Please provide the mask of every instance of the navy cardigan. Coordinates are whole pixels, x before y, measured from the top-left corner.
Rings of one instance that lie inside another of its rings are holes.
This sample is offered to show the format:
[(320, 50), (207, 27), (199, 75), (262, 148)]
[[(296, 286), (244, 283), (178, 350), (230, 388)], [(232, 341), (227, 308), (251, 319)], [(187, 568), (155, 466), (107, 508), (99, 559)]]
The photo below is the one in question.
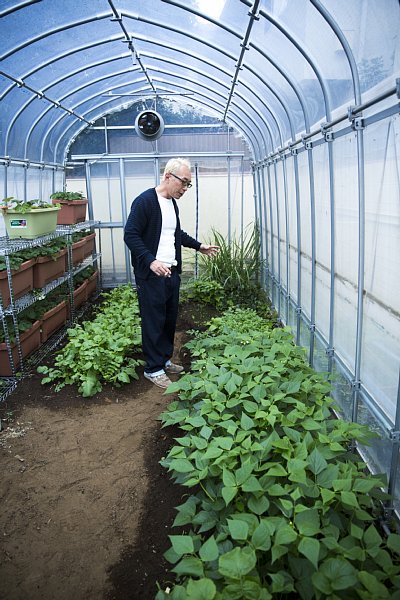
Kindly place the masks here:
[[(124, 236), (124, 240), (126, 244), (131, 252), (132, 263), (136, 276), (145, 279), (151, 274), (150, 265), (156, 258), (161, 233), (162, 221), (162, 215), (156, 192), (154, 188), (150, 188), (142, 193), (133, 201), (130, 213), (125, 227)], [(178, 272), (181, 273), (182, 268), (181, 245), (199, 251), (201, 243), (190, 236), (180, 228), (180, 224), (178, 207), (175, 199), (171, 199), (175, 210), (177, 223), (175, 233), (175, 253), (177, 264)]]

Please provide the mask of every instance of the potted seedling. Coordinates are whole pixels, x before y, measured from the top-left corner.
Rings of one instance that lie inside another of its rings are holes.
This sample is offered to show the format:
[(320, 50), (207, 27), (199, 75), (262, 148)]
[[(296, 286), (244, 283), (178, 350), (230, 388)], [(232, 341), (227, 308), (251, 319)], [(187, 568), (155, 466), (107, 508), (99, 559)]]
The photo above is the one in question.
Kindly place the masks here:
[(53, 193), (50, 197), (53, 203), (62, 205), (57, 218), (57, 224), (64, 225), (75, 224), (86, 221), (86, 208), (88, 201), (81, 192), (76, 192), (58, 191)]
[(9, 197), (1, 200), (0, 207), (3, 215), (8, 236), (12, 239), (20, 238), (29, 239), (33, 239), (54, 232), (57, 224), (57, 214), (60, 210), (60, 206), (38, 199), (26, 201), (22, 201), (13, 197)]

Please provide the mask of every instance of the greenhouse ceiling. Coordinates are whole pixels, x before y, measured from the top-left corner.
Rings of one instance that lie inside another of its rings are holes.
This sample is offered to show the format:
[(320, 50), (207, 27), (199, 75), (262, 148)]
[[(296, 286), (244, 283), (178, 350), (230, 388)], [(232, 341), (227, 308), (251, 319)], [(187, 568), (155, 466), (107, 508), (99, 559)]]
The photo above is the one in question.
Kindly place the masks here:
[(1, 0), (0, 143), (0, 158), (51, 164), (63, 164), (70, 144), (82, 130), (104, 115), (126, 107), (139, 99), (157, 100), (161, 95), (195, 106), (235, 128), (245, 137), (257, 161), (303, 140), (311, 133), (346, 118), (353, 119), (381, 89), (382, 97), (399, 93), (395, 75), (399, 68), (399, 0), (59, 0)]

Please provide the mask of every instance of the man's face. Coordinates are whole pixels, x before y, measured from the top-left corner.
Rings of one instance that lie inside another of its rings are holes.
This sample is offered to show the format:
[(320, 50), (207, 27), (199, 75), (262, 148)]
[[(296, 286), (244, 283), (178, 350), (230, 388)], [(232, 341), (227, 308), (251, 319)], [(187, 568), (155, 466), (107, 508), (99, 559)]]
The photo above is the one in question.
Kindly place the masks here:
[(168, 189), (170, 196), (176, 199), (181, 198), (188, 188), (188, 186), (191, 182), (191, 174), (189, 169), (185, 166), (181, 166), (175, 173), (168, 173), (166, 176), (168, 183)]

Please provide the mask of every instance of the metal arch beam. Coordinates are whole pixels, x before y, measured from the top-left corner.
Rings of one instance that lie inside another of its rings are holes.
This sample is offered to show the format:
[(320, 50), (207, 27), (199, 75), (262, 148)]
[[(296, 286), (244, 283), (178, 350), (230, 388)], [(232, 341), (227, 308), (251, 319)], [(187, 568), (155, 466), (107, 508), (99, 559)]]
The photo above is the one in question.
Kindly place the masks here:
[[(254, 48), (258, 52), (269, 62), (273, 65), (275, 69), (279, 72), (289, 85), (294, 92), (299, 102), (303, 112), (305, 127), (305, 131), (308, 133), (310, 130), (310, 121), (305, 99), (301, 91), (292, 81), (289, 75), (273, 60), (266, 54), (263, 50), (253, 43), (250, 43), (250, 46)], [(245, 65), (245, 68), (249, 69), (250, 68)]]
[[(58, 61), (68, 57), (78, 52), (104, 44), (111, 43), (115, 41), (122, 40), (122, 36), (120, 35), (114, 37), (114, 36), (94, 42), (89, 42), (91, 43), (81, 45), (55, 56), (50, 59), (38, 64), (31, 70), (20, 75), (20, 79), (24, 80), (29, 77), (36, 73), (42, 69), (47, 67)], [(0, 101), (4, 99), (7, 94), (12, 91), (17, 84), (15, 81), (13, 84), (12, 84), (0, 94)]]
[(114, 19), (119, 25), (125, 37), (126, 42), (128, 43), (128, 47), (132, 55), (139, 65), (153, 91), (153, 92), (157, 92), (152, 81), (148, 74), (147, 69), (143, 64), (133, 44), (132, 38), (126, 29), (122, 19), (115, 7), (112, 0), (107, 0), (112, 10), (114, 15)]
[[(72, 71), (56, 80), (49, 83), (46, 87), (42, 88), (41, 92), (43, 92), (65, 80), (71, 76), (74, 76), (80, 72), (99, 65), (102, 64), (123, 58), (126, 58), (130, 56), (130, 54), (126, 54), (126, 56), (121, 56), (113, 57), (105, 61), (102, 60), (95, 63), (89, 65), (85, 65), (74, 71)], [(7, 128), (5, 135), (5, 154), (7, 154), (8, 139), (12, 128), (17, 120), (20, 116), (27, 108), (37, 97), (37, 94), (35, 94), (24, 103), (14, 115)]]
[[(168, 29), (185, 36), (194, 39), (199, 42), (206, 44), (221, 53), (221, 48), (218, 48), (211, 44), (192, 35), (175, 28), (146, 19), (136, 15), (132, 18), (134, 18), (152, 25), (160, 26), (164, 29)], [(278, 68), (279, 71), (288, 82), (294, 91), (298, 99), (303, 110), (306, 131), (308, 132), (310, 127), (305, 100), (297, 90), (296, 86), (291, 82), (290, 78), (282, 69)], [(223, 28), (225, 27), (206, 15), (187, 6), (181, 4), (172, 0), (161, 0), (164, 2), (172, 4), (182, 9), (197, 15)], [(266, 54), (261, 51), (261, 54), (266, 58), (277, 68), (275, 63)], [(229, 32), (234, 34), (236, 37), (241, 38), (241, 34), (234, 32), (228, 27)], [(248, 44), (258, 50), (260, 50), (252, 43)], [(123, 12), (124, 15), (129, 17), (131, 13)], [(237, 58), (229, 54), (228, 56), (234, 60)], [(252, 7), (252, 2), (247, 5)], [(264, 14), (261, 9), (259, 14)], [(244, 68), (249, 68), (245, 65), (244, 63)]]
[(341, 29), (332, 16), (322, 4), (319, 0), (310, 0), (313, 5), (332, 29), (339, 40), (346, 55), (352, 76), (354, 97), (355, 103), (357, 105), (361, 104), (361, 97), (360, 84), (357, 65), (355, 61), (353, 53), (349, 44)]
[(237, 62), (230, 92), (228, 98), (224, 113), (224, 120), (225, 120), (234, 92), (236, 86), (238, 82), (239, 73), (242, 68), (243, 61), (245, 52), (248, 50), (248, 43), (253, 25), (254, 25), (254, 21), (260, 19), (257, 15), (258, 7), (261, 0), (255, 0), (254, 4), (248, 14), (249, 16), (249, 21), (246, 30), (245, 35), (241, 43), (241, 48), (240, 55)]
[(192, 8), (175, 0), (160, 0), (163, 2), (174, 6), (182, 10), (184, 10), (202, 18), (207, 21), (211, 23), (233, 35), (239, 39), (241, 39), (241, 34), (235, 31), (231, 28), (216, 20), (202, 12)]
[(2, 18), (10, 14), (26, 7), (27, 6), (40, 2), (42, 0), (25, 0), (20, 3), (20, 4), (12, 6), (1, 11), (0, 12), (0, 18)]
[[(295, 135), (294, 126), (288, 109), (282, 99), (260, 74), (255, 71), (247, 65), (244, 67), (251, 72), (256, 78), (260, 80), (265, 87), (271, 92), (278, 102), (282, 107), (287, 119), (293, 140), (295, 139)], [(248, 87), (242, 80), (240, 85), (245, 85)]]
[(296, 48), (305, 59), (312, 69), (316, 76), (319, 82), (323, 96), (325, 105), (325, 112), (327, 120), (331, 120), (331, 113), (329, 92), (325, 85), (321, 74), (314, 61), (304, 50), (299, 42), (272, 16), (264, 10), (262, 8), (258, 13), (265, 18), (275, 26)]
[[(28, 137), (26, 142), (25, 149), (27, 148), (27, 145), (29, 141), (30, 136), (34, 127), (35, 127), (42, 117), (44, 117), (47, 113), (49, 109), (47, 109), (42, 115), (41, 117), (37, 119), (30, 129)], [(94, 81), (90, 82), (85, 86), (83, 86), (77, 90), (75, 90), (70, 93), (76, 93), (74, 92), (79, 91), (85, 87), (89, 86), (93, 83), (103, 79), (106, 79), (110, 76), (106, 76), (108, 77), (101, 78)], [(56, 124), (53, 124), (46, 134), (46, 135), (42, 142), (42, 151), (44, 147), (43, 143), (55, 125)], [(266, 147), (266, 142), (262, 133), (262, 132), (258, 127), (254, 121), (253, 122), (255, 126), (256, 126), (260, 133), (261, 137), (261, 139), (263, 139), (265, 147)], [(195, 84), (201, 87), (207, 87), (201, 84), (197, 83)], [(67, 95), (62, 97), (62, 101), (63, 100), (71, 94), (67, 94)], [(222, 95), (217, 92), (213, 92), (218, 95)], [(167, 74), (171, 76), (170, 72), (166, 72)], [(179, 76), (181, 79), (185, 79), (183, 77)], [(126, 83), (124, 84), (120, 84), (123, 85), (129, 85)], [(57, 123), (61, 120), (59, 119), (58, 118)], [(160, 70), (159, 70), (161, 72), (165, 72)], [(73, 108), (76, 109), (76, 106)], [(267, 126), (267, 123), (264, 124)], [(192, 91), (196, 91), (194, 90), (192, 89)], [(251, 106), (250, 103), (249, 106)], [(114, 73), (113, 76), (115, 75)]]
[[(267, 112), (268, 111), (272, 118), (276, 126), (279, 136), (281, 140), (281, 144), (283, 144), (283, 138), (281, 128), (279, 124), (278, 119), (275, 114), (273, 110), (264, 102), (263, 98), (255, 96), (262, 104)], [(273, 141), (272, 134), (268, 126), (266, 121), (263, 119), (264, 124), (268, 127), (271, 139), (271, 149), (274, 145)], [(248, 85), (241, 82), (241, 86), (242, 86), (249, 90), (252, 95), (254, 95), (254, 93)], [(235, 92), (235, 95), (245, 101), (245, 97), (239, 92)]]
[[(161, 29), (174, 32), (185, 37), (193, 40), (210, 48), (234, 61), (237, 58), (222, 48), (215, 45), (202, 38), (200, 38), (186, 31), (184, 32), (180, 29), (159, 21), (155, 21), (141, 16), (137, 14), (133, 14), (127, 11), (121, 11), (121, 15), (129, 18), (161, 28)], [(187, 10), (187, 7), (181, 7), (185, 10)], [(238, 33), (235, 37), (240, 37)]]
[[(243, 124), (241, 126), (236, 124), (234, 119), (231, 120), (233, 121), (237, 127), (238, 131), (245, 135), (245, 137), (249, 138), (253, 140), (251, 144), (248, 144), (253, 148), (259, 146), (259, 141), (254, 135), (252, 131), (246, 132), (246, 128), (249, 126), (239, 117), (235, 117)], [(210, 107), (210, 99), (208, 96), (204, 96), (206, 100), (205, 102), (196, 99), (194, 103), (199, 105), (204, 106), (209, 109)], [(213, 102), (221, 107), (219, 110), (212, 108), (216, 113), (220, 112), (222, 115), (223, 104), (213, 99)], [(108, 104), (108, 102), (104, 102), (101, 104), (91, 108), (86, 115), (96, 109), (100, 106)], [(69, 125), (67, 129), (60, 135), (60, 139), (65, 135), (67, 131), (73, 125)], [(104, 110), (101, 114), (97, 114), (96, 119), (105, 114), (108, 111)], [(148, 95), (144, 89), (144, 96)], [(114, 90), (115, 89), (120, 86), (115, 86)], [(203, 96), (203, 93), (198, 95)], [(42, 152), (43, 150), (43, 143), (42, 145)], [(83, 128), (79, 130), (82, 131)], [(96, 95), (92, 97), (96, 97)]]
[(78, 20), (68, 24), (48, 30), (37, 36), (35, 36), (27, 40), (22, 44), (17, 45), (2, 55), (0, 55), (0, 60), (4, 60), (12, 55), (17, 52), (25, 48), (30, 45), (42, 40), (54, 34), (82, 25), (100, 20), (112, 18), (112, 13), (108, 11), (109, 12), (100, 13), (89, 18), (85, 19)]
[[(151, 68), (152, 71), (161, 73), (169, 75), (171, 77), (177, 77), (180, 79), (188, 80), (187, 79), (187, 78), (180, 75), (175, 75), (167, 71), (165, 71), (161, 69), (156, 69), (152, 67)], [(248, 106), (254, 110), (256, 110), (255, 109), (250, 102), (246, 99), (242, 97), (244, 101)], [(195, 82), (195, 85), (200, 86), (198, 87), (209, 89), (204, 85), (198, 82)], [(267, 122), (266, 122), (264, 118), (262, 118), (263, 121), (269, 132), (269, 127)], [(222, 95), (217, 92), (214, 89), (213, 92), (219, 94), (217, 95)], [(188, 82), (193, 83), (189, 79)], [(220, 85), (224, 86), (224, 84), (220, 83)], [(272, 144), (272, 140), (271, 138), (271, 142)]]
[[(114, 73), (108, 75), (104, 78), (99, 78), (71, 91), (71, 92), (65, 95), (61, 99), (63, 100), (73, 93), (80, 91), (86, 87), (104, 79), (113, 77), (121, 75), (131, 71), (136, 71), (132, 66), (132, 69), (124, 70), (120, 72)], [(51, 105), (44, 110), (35, 120), (31, 125), (28, 131), (27, 138), (25, 144), (25, 151), (26, 151), (29, 140), (33, 130), (36, 126), (41, 120), (50, 110), (55, 108)], [(79, 106), (79, 104), (74, 106), (74, 108), (69, 110), (75, 110), (76, 106)], [(125, 85), (129, 85), (128, 81)]]
[[(61, 115), (51, 126), (47, 131), (45, 136), (43, 137), (41, 147), (41, 157), (43, 157), (44, 151), (44, 146), (47, 138), (63, 117)], [(86, 97), (80, 102), (75, 106), (81, 106), (94, 98), (96, 98), (100, 95), (97, 91), (96, 93), (90, 96)], [(107, 91), (117, 89), (122, 86), (130, 85), (130, 81), (129, 83), (119, 83), (115, 86), (109, 87), (104, 91)], [(111, 97), (106, 100), (103, 104), (110, 104), (110, 100), (114, 99)], [(140, 79), (135, 83), (141, 83), (145, 81), (145, 78)], [(86, 114), (91, 113), (92, 108), (86, 112)], [(121, 102), (119, 106), (124, 104), (127, 102)], [(73, 124), (73, 123), (66, 128), (69, 129)], [(63, 132), (60, 137), (61, 137), (65, 134)], [(149, 92), (150, 95), (154, 92)]]
[[(43, 157), (44, 145), (45, 140), (55, 125), (54, 124), (48, 132), (47, 132), (45, 137), (42, 142), (41, 155), (41, 157)], [(262, 132), (256, 123), (251, 119), (253, 123), (253, 124), (258, 130), (260, 134), (261, 139), (263, 139), (263, 134)], [(198, 92), (197, 93), (201, 96), (203, 96), (208, 99), (208, 105), (206, 101), (203, 105), (208, 106), (209, 104), (210, 98), (207, 96)], [(239, 131), (246, 131), (248, 130), (248, 126), (247, 124), (244, 128), (240, 127), (238, 127)], [(122, 85), (127, 85), (125, 84), (120, 84), (112, 89), (116, 89)], [(97, 93), (89, 99), (95, 98), (99, 94)], [(175, 87), (179, 88), (182, 87), (176, 84), (171, 84), (176, 86)], [(217, 92), (213, 92), (218, 96), (223, 96)], [(81, 104), (88, 101), (88, 98), (86, 98)], [(213, 100), (216, 104), (220, 104), (217, 100)], [(64, 136), (65, 132), (60, 135), (60, 138)], [(258, 140), (256, 144), (253, 143), (253, 147), (258, 144)], [(89, 112), (90, 112), (94, 109), (92, 108), (91, 108)], [(190, 88), (183, 88), (185, 89), (189, 89), (190, 91)], [(61, 117), (58, 121), (58, 123), (61, 119)], [(249, 136), (249, 132), (247, 132), (248, 134)], [(255, 140), (258, 138), (254, 138)], [(265, 141), (264, 139), (264, 143), (265, 145)], [(222, 103), (221, 106), (223, 106)]]
[[(13, 125), (19, 116), (23, 111), (35, 98), (30, 98), (25, 104), (14, 116), (12, 121), (9, 125), (6, 135), (5, 142), (5, 154), (7, 154), (8, 138)], [(64, 80), (68, 77), (74, 75), (84, 68), (86, 70), (89, 67), (87, 65), (81, 69), (75, 70), (63, 76), (59, 79), (53, 82), (43, 89), (46, 90), (54, 85), (57, 85), (59, 82)], [(73, 53), (73, 51), (69, 51), (68, 53), (65, 53), (61, 56), (53, 60), (57, 60)], [(90, 65), (89, 68), (103, 63), (105, 61), (99, 61)], [(121, 55), (116, 58), (121, 58), (131, 56), (127, 52), (126, 55)], [(90, 47), (90, 45), (80, 46), (79, 51), (85, 48)], [(207, 72), (195, 71), (207, 77)], [(186, 69), (195, 70), (183, 64), (182, 65)], [(55, 61), (47, 61), (47, 64), (50, 64)], [(200, 62), (202, 60), (200, 56), (197, 57)], [(35, 72), (36, 71), (30, 72), (28, 76)], [(219, 83), (215, 78), (211, 78), (215, 81)], [(120, 38), (116, 38), (116, 39), (112, 41), (116, 41)], [(114, 58), (108, 60), (115, 60)], [(215, 68), (219, 68), (216, 65)], [(142, 53), (147, 55), (147, 53)]]
[[(238, 131), (244, 135), (247, 140), (253, 140), (249, 145), (253, 150), (259, 145), (259, 141), (254, 135), (252, 131), (246, 133), (246, 128), (247, 124), (239, 117), (237, 117), (238, 121), (242, 123), (242, 126), (238, 125), (234, 119), (231, 119), (231, 122), (235, 124)], [(205, 107), (210, 110), (210, 101), (209, 97), (205, 96), (205, 100), (204, 102), (200, 100), (195, 100), (194, 104)], [(72, 126), (72, 124), (70, 124), (59, 137), (55, 151), (55, 156), (58, 151), (58, 145), (61, 139), (65, 136), (67, 132)], [(223, 104), (217, 101), (213, 100), (214, 103), (221, 106), (220, 110), (218, 110), (213, 107), (213, 111), (215, 111), (218, 115), (218, 112), (222, 113), (223, 108)], [(102, 106), (108, 104), (108, 102), (104, 102), (92, 108), (87, 112), (92, 112)], [(95, 118), (99, 118), (107, 112), (106, 110), (97, 114)], [(84, 126), (75, 133), (73, 137), (75, 138), (79, 133), (85, 129)], [(144, 97), (152, 93), (150, 92), (146, 92), (144, 88), (143, 93)], [(202, 93), (198, 95), (203, 96)]]

